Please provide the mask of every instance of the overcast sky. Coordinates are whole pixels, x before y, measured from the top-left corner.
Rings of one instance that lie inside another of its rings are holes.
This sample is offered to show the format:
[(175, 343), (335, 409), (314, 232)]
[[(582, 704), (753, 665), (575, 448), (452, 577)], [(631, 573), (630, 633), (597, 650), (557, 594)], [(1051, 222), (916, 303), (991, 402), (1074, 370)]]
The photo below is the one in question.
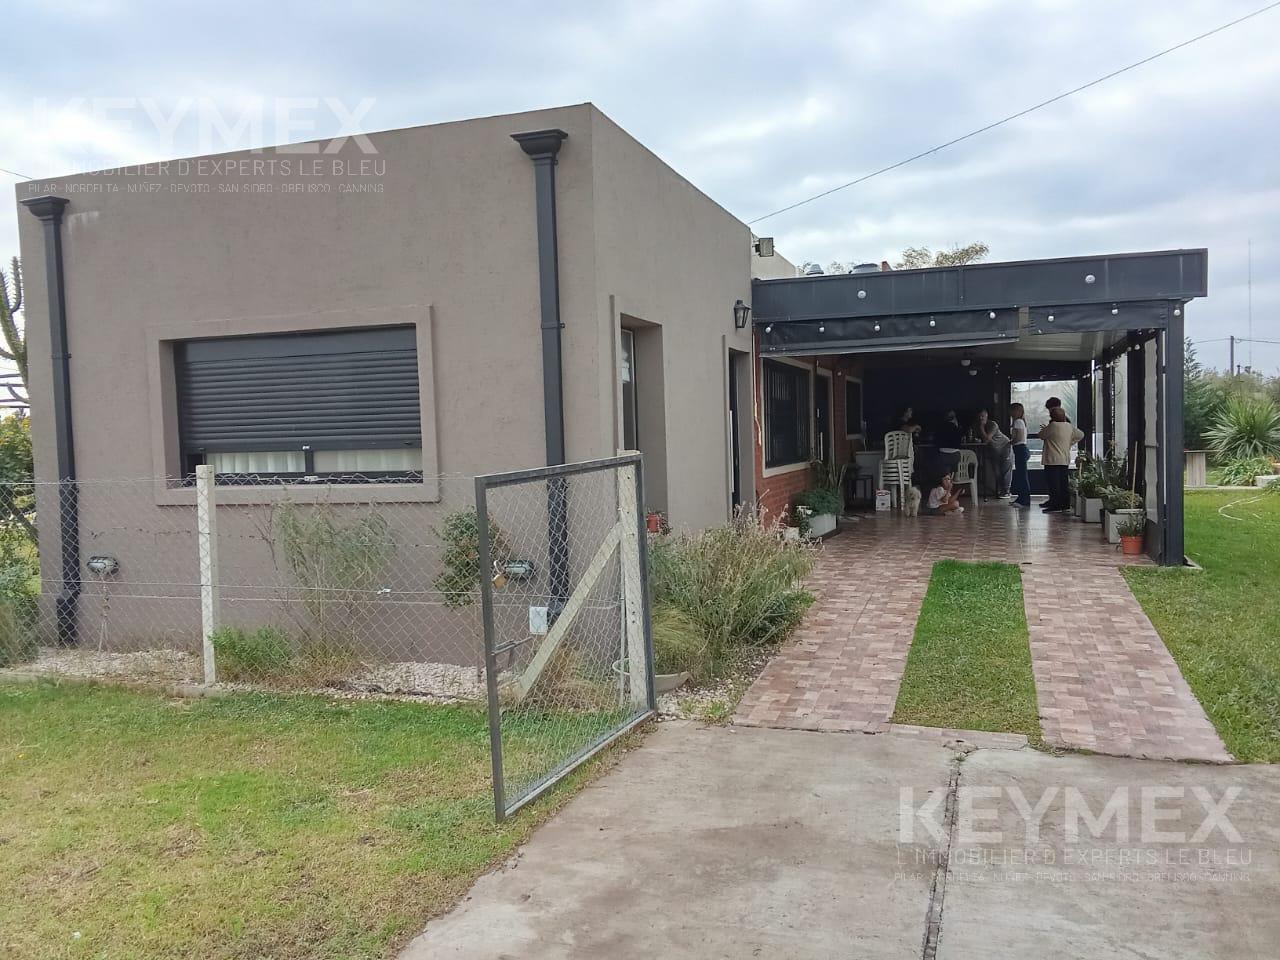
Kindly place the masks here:
[[(0, 66), (0, 166), (33, 178), (201, 153), (200, 109), (234, 119), (286, 98), (337, 98), (362, 129), (376, 130), (590, 100), (716, 200), (745, 221), (933, 146), (1255, 9), (1266, 0), (1142, 0), (1130, 3), (1066, 0), (798, 4), (705, 2), (443, 4), (386, 0), (356, 4), (219, 2), (199, 5), (93, 0), (5, 4), (6, 53)], [(1188, 310), (1189, 333), (1197, 340), (1247, 334), (1246, 249), (1252, 239), (1254, 336), (1280, 339), (1280, 8), (973, 140), (755, 226), (796, 263), (893, 259), (903, 247), (986, 241), (995, 260), (1203, 246), (1210, 250), (1210, 296)], [(315, 109), (310, 130), (244, 129), (218, 150), (343, 133), (343, 120), (329, 109)], [(0, 217), (0, 251), (17, 251), (15, 210), (7, 203)], [(1255, 366), (1280, 373), (1280, 345), (1254, 345)], [(1201, 359), (1225, 368), (1226, 343), (1204, 343)], [(163, 128), (189, 97), (197, 104), (169, 132)]]

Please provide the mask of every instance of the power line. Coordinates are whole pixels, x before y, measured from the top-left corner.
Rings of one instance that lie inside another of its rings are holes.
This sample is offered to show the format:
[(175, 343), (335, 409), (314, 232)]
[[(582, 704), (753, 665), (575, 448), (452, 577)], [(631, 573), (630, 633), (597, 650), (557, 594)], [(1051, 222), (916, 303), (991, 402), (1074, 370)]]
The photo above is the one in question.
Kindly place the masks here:
[(0, 166), (0, 173), (4, 173), (23, 180), (29, 180), (33, 178), (9, 169)]
[(1087, 89), (1253, 18), (1280, 6), (1280, 0), (1275, 1), (1259, 9), (1160, 51), (1145, 58), (1135, 62), (958, 137), (850, 181), (746, 222), (752, 225), (851, 187), (982, 134)]

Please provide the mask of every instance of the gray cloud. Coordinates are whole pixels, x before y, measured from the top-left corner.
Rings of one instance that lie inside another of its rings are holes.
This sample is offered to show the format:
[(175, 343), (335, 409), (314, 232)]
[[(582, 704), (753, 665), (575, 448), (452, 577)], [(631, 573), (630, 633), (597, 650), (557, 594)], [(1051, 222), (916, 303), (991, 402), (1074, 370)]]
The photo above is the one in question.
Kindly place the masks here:
[[(934, 145), (1248, 11), (1261, 1), (1112, 4), (1101, 0), (887, 4), (678, 2), (453, 4), (394, 2), (359, 5), (229, 3), (182, 8), (170, 3), (91, 1), (30, 3), (9, 17), (10, 52), (0, 70), (0, 108), (8, 129), (0, 165), (37, 176), (201, 152), (190, 124), (166, 140), (140, 111), (117, 113), (97, 122), (83, 112), (53, 110), (72, 97), (151, 97), (170, 113), (182, 98), (206, 98), (232, 116), (250, 98), (339, 97), (348, 105), (375, 98), (362, 126), (379, 129), (591, 100), (728, 209), (747, 220)], [(1280, 340), (1280, 59), (1278, 10), (959, 146), (758, 225), (793, 260), (880, 260), (908, 246), (985, 240), (999, 259), (1201, 245), (1211, 250), (1211, 297), (1188, 311), (1191, 334), (1202, 339), (1245, 333), (1245, 249), (1253, 240), (1255, 335)], [(17, 249), (12, 208), (0, 218), (0, 250)], [(1280, 370), (1280, 346), (1256, 346), (1258, 365)], [(293, 139), (337, 133), (336, 121), (324, 117), (317, 128)], [(1209, 362), (1225, 362), (1222, 346), (1208, 343), (1201, 352)]]

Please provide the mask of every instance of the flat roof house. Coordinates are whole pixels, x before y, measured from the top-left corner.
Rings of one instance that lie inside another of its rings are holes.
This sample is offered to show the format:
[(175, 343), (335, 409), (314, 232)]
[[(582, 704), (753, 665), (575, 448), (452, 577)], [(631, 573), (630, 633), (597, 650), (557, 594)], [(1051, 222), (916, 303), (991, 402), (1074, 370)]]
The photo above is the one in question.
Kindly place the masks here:
[[(21, 185), (21, 243), (28, 281), (31, 355), (50, 356), (46, 231), (59, 216), (76, 473), (82, 478), (179, 477), (205, 458), (229, 473), (466, 474), (542, 464), (547, 457), (543, 367), (545, 329), (559, 338), (564, 460), (604, 457), (635, 442), (646, 455), (649, 507), (667, 512), (676, 524), (700, 527), (722, 521), (729, 510), (731, 454), (726, 441), (726, 356), (751, 352), (751, 331), (733, 325), (733, 304), (750, 299), (751, 232), (591, 105), (585, 105), (376, 133), (359, 138), (192, 159)], [(366, 375), (359, 384), (332, 383), (330, 407), (303, 409), (320, 379), (283, 394), (270, 392), (296, 351), (313, 357), (292, 373), (322, 379), (326, 364), (357, 353)], [(35, 363), (32, 377), (37, 470), (43, 480), (56, 476), (50, 364)], [(432, 484), (413, 481), (398, 491), (406, 500), (435, 500)]]
[[(73, 585), (90, 550), (112, 553), (136, 577), (199, 583), (193, 557), (183, 556), (176, 572), (142, 531), (169, 529), (178, 508), (192, 508), (195, 491), (181, 482), (199, 463), (213, 464), (220, 478), (219, 504), (260, 504), (281, 497), (283, 485), (245, 482), (254, 479), (295, 480), (288, 497), (428, 505), (435, 516), (470, 504), (470, 487), (436, 479), (604, 457), (629, 448), (644, 453), (646, 506), (683, 528), (723, 523), (735, 501), (754, 496), (750, 430), (735, 430), (730, 417), (750, 408), (752, 331), (736, 305), (750, 300), (753, 259), (786, 276), (795, 271), (779, 257), (755, 259), (750, 231), (590, 104), (91, 173), (20, 185), (19, 216), (26, 277), (36, 479), (172, 478), (123, 518), (87, 488), (61, 524), (42, 524), (41, 556), (47, 581)], [(264, 561), (246, 547), (231, 560), (246, 579), (261, 575)]]
[[(445, 479), (642, 451), (646, 507), (692, 529), (723, 523), (737, 504), (759, 500), (776, 512), (809, 482), (809, 460), (848, 461), (914, 376), (920, 390), (960, 376), (975, 405), (1007, 403), (1009, 385), (1022, 378), (1069, 377), (1098, 399), (1088, 417), (1110, 441), (1141, 447), (1156, 553), (1181, 560), (1181, 505), (1173, 458), (1181, 456), (1180, 379), (1182, 307), (1206, 287), (1203, 251), (802, 279), (782, 256), (758, 257), (751, 231), (589, 104), (578, 105), (24, 183), (18, 187), (37, 481), (83, 480), (74, 504), (42, 487), (40, 555), (46, 588), (59, 582), (58, 632), (73, 641), (90, 620), (81, 595), (85, 560), (94, 552), (118, 558), (135, 583), (199, 585), (196, 550), (165, 552), (166, 533), (191, 529), (195, 492), (185, 480), (203, 463), (219, 474), (219, 503), (246, 516), (221, 557), (246, 585), (267, 577), (271, 560), (249, 526), (250, 509), (290, 499), (382, 505), (394, 523), (412, 526), (471, 505), (471, 487)], [(429, 581), (439, 555), (403, 537), (405, 579)], [(162, 477), (126, 508), (99, 483)], [(198, 635), (199, 606), (185, 603), (167, 631), (186, 642)], [(1125, 358), (1126, 401), (1117, 420), (1115, 366)], [(155, 640), (139, 634), (112, 642), (142, 646)], [(112, 617), (128, 621), (117, 597)]]

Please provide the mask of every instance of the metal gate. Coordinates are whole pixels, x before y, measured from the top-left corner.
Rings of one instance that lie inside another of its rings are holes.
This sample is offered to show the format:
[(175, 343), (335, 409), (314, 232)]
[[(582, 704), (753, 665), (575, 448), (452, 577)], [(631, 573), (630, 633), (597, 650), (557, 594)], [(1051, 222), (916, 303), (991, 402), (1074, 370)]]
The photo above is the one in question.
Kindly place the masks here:
[(533, 799), (601, 749), (654, 714), (655, 710), (647, 576), (646, 538), (641, 457), (635, 454), (587, 462), (482, 476), (475, 481), (486, 676), (496, 816), (500, 821)]

